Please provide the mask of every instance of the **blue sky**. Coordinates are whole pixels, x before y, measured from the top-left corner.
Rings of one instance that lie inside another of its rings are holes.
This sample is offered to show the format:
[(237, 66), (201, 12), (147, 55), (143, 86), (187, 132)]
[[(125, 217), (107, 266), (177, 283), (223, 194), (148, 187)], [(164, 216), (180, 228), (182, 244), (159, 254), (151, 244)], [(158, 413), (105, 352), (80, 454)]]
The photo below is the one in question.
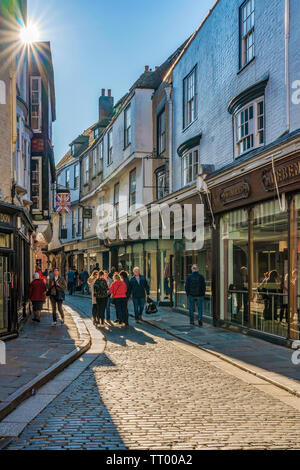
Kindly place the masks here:
[(130, 87), (136, 79), (144, 70), (144, 66), (148, 65), (152, 68), (162, 63), (197, 27), (213, 4), (214, 0), (140, 0), (28, 0), (29, 17), (39, 24), (40, 40), (51, 40), (55, 77), (57, 112), (57, 120), (54, 126), (55, 161), (59, 161), (67, 150), (70, 142), (85, 129), (97, 120), (97, 104), (102, 88), (111, 88), (116, 102)]

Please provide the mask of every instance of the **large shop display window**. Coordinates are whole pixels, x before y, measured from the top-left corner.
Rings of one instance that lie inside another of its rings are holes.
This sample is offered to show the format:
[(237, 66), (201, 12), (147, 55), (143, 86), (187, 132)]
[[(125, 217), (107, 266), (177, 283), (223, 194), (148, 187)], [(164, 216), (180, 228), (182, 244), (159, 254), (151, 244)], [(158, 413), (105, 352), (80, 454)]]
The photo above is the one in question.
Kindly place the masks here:
[(299, 340), (300, 325), (299, 323), (300, 315), (300, 242), (300, 195), (297, 195), (293, 200), (291, 206), (291, 219), (290, 242), (291, 247), (290, 250), (290, 300), (290, 338)]
[(199, 273), (204, 276), (206, 283), (206, 293), (204, 301), (204, 315), (212, 317), (213, 313), (212, 292), (212, 237), (211, 228), (205, 225), (205, 230), (204, 245), (202, 249), (198, 251), (185, 251), (185, 243), (177, 243), (178, 261), (179, 262), (178, 271), (179, 275), (177, 289), (177, 305), (180, 307), (186, 308), (187, 304), (185, 289), (185, 283), (187, 275), (191, 273), (191, 268), (193, 264), (197, 264), (199, 268)]
[(286, 337), (288, 334), (288, 211), (280, 212), (279, 202), (275, 200), (259, 204), (253, 208), (253, 214), (253, 241), (250, 245), (253, 255), (253, 277), (252, 296), (250, 308), (251, 321), (250, 326), (258, 330)]
[(243, 209), (228, 213), (221, 218), (220, 223), (220, 319), (243, 325), (248, 325), (248, 222), (248, 211)]

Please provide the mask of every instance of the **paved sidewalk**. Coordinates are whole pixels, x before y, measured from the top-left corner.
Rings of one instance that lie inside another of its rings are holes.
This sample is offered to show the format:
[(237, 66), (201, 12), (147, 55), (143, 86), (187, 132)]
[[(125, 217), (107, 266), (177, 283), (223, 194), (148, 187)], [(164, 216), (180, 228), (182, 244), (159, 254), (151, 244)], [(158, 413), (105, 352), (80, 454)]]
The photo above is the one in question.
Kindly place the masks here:
[[(189, 317), (182, 313), (175, 312), (168, 308), (158, 307), (158, 314), (150, 315), (144, 314), (144, 320), (156, 327), (168, 332), (178, 338), (191, 343), (208, 351), (212, 352), (244, 369), (250, 370), (257, 375), (262, 375), (266, 378), (292, 390), (300, 395), (300, 365), (294, 365), (291, 359), (294, 351), (286, 347), (273, 344), (263, 340), (221, 328), (215, 328), (210, 324), (204, 322), (204, 326), (201, 328), (189, 325)], [(133, 313), (133, 307), (130, 302), (129, 307), (130, 313)], [(196, 318), (195, 314), (195, 322), (197, 325)]]
[(22, 329), (18, 338), (6, 342), (6, 365), (0, 365), (0, 410), (23, 388), (37, 377), (48, 369), (54, 366), (77, 347), (81, 346), (83, 342), (78, 333), (78, 330), (69, 312), (65, 310), (65, 325), (61, 325), (59, 319), (56, 327), (52, 327), (52, 315), (47, 308), (43, 310), (40, 323), (36, 323), (29, 319)]
[[(144, 314), (144, 320), (150, 324), (159, 328), (171, 334), (177, 338), (186, 341), (203, 349), (211, 352), (245, 370), (249, 371), (291, 391), (300, 396), (300, 364), (295, 366), (292, 362), (293, 349), (271, 343), (267, 341), (240, 333), (221, 328), (217, 328), (204, 321), (203, 329), (197, 326), (197, 318), (195, 313), (195, 327), (189, 324), (189, 315), (173, 311), (169, 308), (158, 307), (158, 314), (150, 315)], [(129, 304), (129, 312), (133, 315), (133, 306), (131, 302)], [(75, 296), (89, 298), (89, 296), (76, 293)]]

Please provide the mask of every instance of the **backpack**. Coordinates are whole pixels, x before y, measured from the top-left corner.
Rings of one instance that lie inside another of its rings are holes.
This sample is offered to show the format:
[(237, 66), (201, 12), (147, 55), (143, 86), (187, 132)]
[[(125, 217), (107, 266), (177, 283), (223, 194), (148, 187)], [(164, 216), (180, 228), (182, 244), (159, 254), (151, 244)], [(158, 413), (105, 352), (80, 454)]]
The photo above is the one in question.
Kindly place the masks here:
[(95, 298), (106, 298), (108, 295), (108, 287), (107, 283), (105, 279), (97, 279), (94, 285), (94, 294)]
[(197, 276), (191, 276), (189, 283), (189, 295), (193, 296), (194, 297), (200, 297), (205, 295), (205, 291), (203, 292), (204, 289), (202, 277), (198, 274)]

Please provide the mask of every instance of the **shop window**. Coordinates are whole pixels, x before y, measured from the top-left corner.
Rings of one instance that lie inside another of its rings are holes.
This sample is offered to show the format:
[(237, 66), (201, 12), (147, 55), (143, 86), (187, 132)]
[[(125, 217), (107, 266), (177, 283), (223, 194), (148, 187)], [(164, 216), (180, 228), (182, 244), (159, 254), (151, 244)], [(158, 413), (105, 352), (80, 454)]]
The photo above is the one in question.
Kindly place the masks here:
[(254, 242), (250, 244), (251, 256), (253, 260), (253, 268), (252, 272), (253, 282), (252, 288), (253, 294), (251, 301), (250, 316), (251, 314), (251, 326), (256, 329), (281, 336), (287, 336), (288, 332), (288, 212), (280, 212), (279, 202), (275, 199), (255, 206), (253, 210), (253, 234), (250, 235)]
[(231, 212), (223, 216), (220, 221), (220, 317), (224, 320), (243, 325), (248, 325), (249, 300), (248, 289), (248, 212), (243, 209)]
[[(285, 285), (285, 292), (289, 285), (290, 293), (290, 299), (289, 297), (290, 305), (290, 338), (294, 340), (300, 340), (300, 195), (298, 194), (293, 199), (291, 205), (291, 216), (290, 239), (291, 243), (290, 250), (290, 261), (291, 261), (289, 277), (288, 276)], [(283, 318), (283, 314), (281, 314), (282, 320)], [(288, 284), (288, 279), (290, 279)]]
[(235, 116), (235, 130), (236, 152), (236, 158), (244, 153), (265, 144), (264, 143), (264, 98), (260, 98), (248, 104), (239, 111)]
[(198, 174), (199, 166), (199, 154), (198, 149), (194, 149), (183, 155), (182, 160), (182, 168), (183, 182), (183, 186), (187, 186), (186, 185), (195, 181)]

